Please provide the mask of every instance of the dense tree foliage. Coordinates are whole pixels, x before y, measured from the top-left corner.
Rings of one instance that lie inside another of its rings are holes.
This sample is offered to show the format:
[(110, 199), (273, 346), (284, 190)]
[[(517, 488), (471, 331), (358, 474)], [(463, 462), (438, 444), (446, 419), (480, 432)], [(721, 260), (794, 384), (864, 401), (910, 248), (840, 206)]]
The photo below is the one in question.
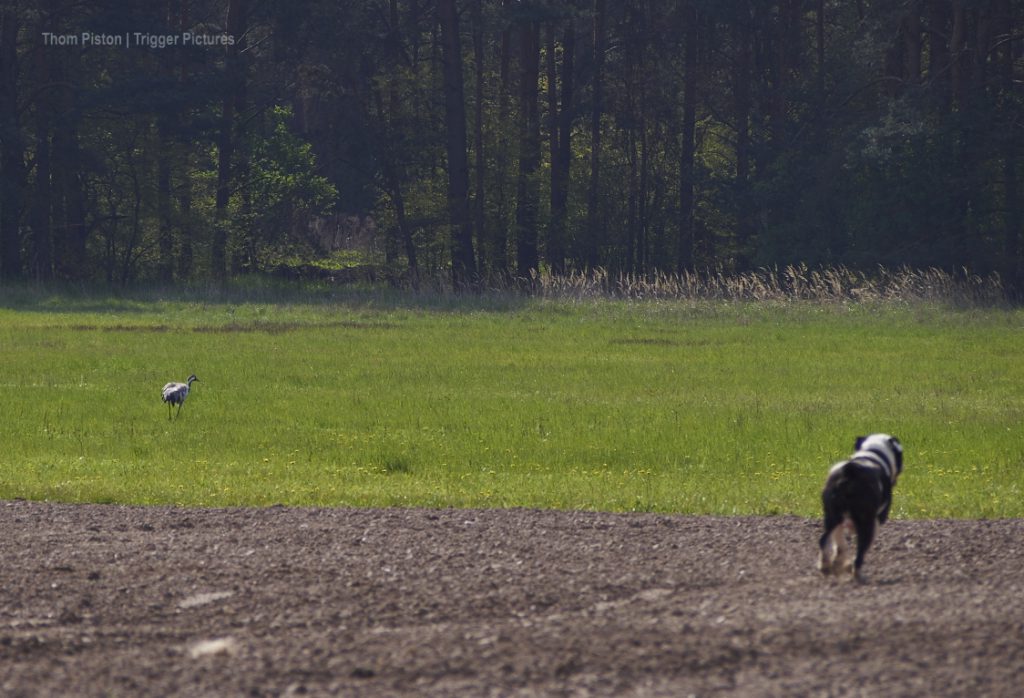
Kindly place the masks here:
[(161, 0), (150, 4), (125, 0), (0, 0), (0, 279), (103, 279), (111, 283), (212, 278), (324, 260), (359, 241), (360, 259), (414, 285), (426, 275), (468, 285), (486, 276), (599, 268), (640, 274), (700, 268), (742, 271), (770, 265), (931, 266), (997, 273), (1019, 286), (1023, 268), (1021, 187), (1024, 9), (1022, 0), (622, 0)]

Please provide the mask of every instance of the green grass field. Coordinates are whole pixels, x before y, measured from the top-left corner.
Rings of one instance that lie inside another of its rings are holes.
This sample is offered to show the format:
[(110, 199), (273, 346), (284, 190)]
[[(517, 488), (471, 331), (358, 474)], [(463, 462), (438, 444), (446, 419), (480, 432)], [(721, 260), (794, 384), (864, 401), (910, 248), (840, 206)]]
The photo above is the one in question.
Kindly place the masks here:
[[(854, 436), (876, 430), (897, 434), (905, 444), (907, 464), (893, 503), (895, 517), (1018, 517), (1024, 515), (1024, 311), (1000, 309), (955, 310), (931, 304), (895, 304), (558, 301), (502, 297), (461, 300), (373, 292), (267, 293), (144, 295), (122, 298), (2, 288), (0, 298), (0, 496), (82, 502), (168, 503), (205, 506), (254, 505), (541, 507), (735, 514), (819, 514), (819, 492), (830, 463), (849, 454)], [(170, 421), (158, 394), (165, 381), (184, 380), (191, 371), (200, 377), (179, 418)]]

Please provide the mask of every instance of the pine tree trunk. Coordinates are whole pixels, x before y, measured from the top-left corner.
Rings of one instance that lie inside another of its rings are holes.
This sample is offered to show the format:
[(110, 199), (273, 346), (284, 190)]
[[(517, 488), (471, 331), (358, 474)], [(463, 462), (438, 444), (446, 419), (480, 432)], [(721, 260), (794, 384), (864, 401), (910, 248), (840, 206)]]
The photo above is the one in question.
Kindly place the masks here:
[(455, 0), (438, 0), (438, 17), (440, 22), (442, 57), (442, 73), (445, 107), (446, 147), (448, 166), (448, 204), (451, 232), (452, 281), (455, 287), (461, 289), (474, 283), (476, 275), (468, 194), (469, 184), (468, 161), (466, 147), (466, 122), (461, 45), (456, 4)]
[(594, 43), (592, 101), (590, 131), (591, 129), (591, 156), (587, 206), (587, 230), (583, 233), (584, 242), (583, 259), (585, 267), (593, 270), (600, 263), (600, 250), (604, 237), (604, 223), (601, 208), (601, 157), (602, 153), (601, 124), (603, 109), (603, 94), (604, 68), (606, 45), (606, 0), (595, 0), (594, 5), (593, 34)]
[[(35, 107), (35, 176), (28, 222), (32, 231), (32, 247), (33, 257), (30, 263), (32, 273), (37, 279), (46, 280), (52, 278), (54, 267), (54, 249), (51, 218), (53, 195), (51, 161), (51, 128), (53, 112), (52, 88), (38, 92)], [(50, 58), (53, 52), (48, 50), (40, 50), (36, 52), (35, 80), (37, 85), (50, 85), (53, 78), (50, 69)], [(45, 30), (41, 21), (39, 33)]]
[(749, 127), (751, 108), (751, 32), (747, 22), (743, 22), (737, 27), (736, 36), (738, 55), (734, 85), (737, 136), (735, 149), (736, 165), (736, 177), (734, 189), (737, 221), (737, 265), (741, 270), (749, 267), (748, 254), (754, 231), (752, 208), (750, 198), (750, 131)]
[(677, 270), (681, 271), (691, 269), (695, 263), (694, 250), (694, 170), (696, 110), (698, 17), (696, 9), (688, 4), (686, 13), (684, 75), (682, 139), (680, 165), (679, 219), (677, 262)]
[(1024, 289), (1024, 261), (1022, 257), (1021, 242), (1024, 224), (1017, 162), (1020, 148), (1014, 130), (1017, 113), (1013, 106), (1017, 103), (1017, 86), (1014, 73), (1014, 45), (1012, 39), (1015, 35), (1011, 0), (1000, 0), (998, 7), (999, 18), (1003, 23), (1002, 43), (999, 58), (1002, 86), (1001, 108), (1005, 113), (1005, 134), (1003, 140), (1003, 173), (1005, 200), (1004, 263), (1002, 272), (1010, 289), (1018, 296)]
[[(191, 187), (191, 177), (182, 176), (179, 183), (178, 203), (179, 207), (179, 247), (177, 259), (177, 274), (179, 279), (188, 279), (192, 273), (194, 255), (192, 241), (193, 235), (191, 213), (192, 196)], [(179, 31), (185, 31), (190, 24), (189, 17), (189, 0), (178, 0), (178, 11), (177, 26)], [(183, 50), (177, 53), (178, 61), (178, 85), (185, 85), (188, 81), (187, 55)], [(182, 148), (176, 164), (181, 172), (187, 172), (191, 169), (187, 149)], [(179, 120), (183, 122), (187, 120), (187, 116), (178, 116)]]
[(0, 282), (22, 277), (20, 220), (22, 204), (22, 190), (24, 182), (24, 153), (18, 109), (18, 72), (16, 44), (19, 27), (19, 20), (15, 7), (5, 4), (0, 12), (0, 133), (5, 134), (0, 140)]
[(539, 266), (537, 223), (538, 219), (539, 191), (538, 171), (541, 151), (539, 125), (538, 86), (539, 70), (539, 22), (522, 22), (520, 29), (520, 118), (519, 141), (519, 169), (517, 182), (516, 235), (517, 263), (517, 275), (522, 278), (528, 278)]
[[(510, 143), (509, 139), (510, 99), (511, 31), (507, 27), (500, 33), (498, 112), (496, 154), (497, 165), (495, 174), (496, 218), (493, 225), (492, 246), (492, 269), (500, 274), (508, 274), (508, 204), (507, 179), (506, 174), (509, 169), (509, 162)], [(509, 0), (502, 0), (503, 8)]]
[(159, 252), (157, 275), (162, 283), (168, 284), (172, 282), (174, 262), (173, 251), (173, 235), (171, 195), (171, 168), (172, 146), (171, 140), (167, 132), (168, 128), (161, 117), (158, 117), (157, 187), (158, 244)]
[(233, 87), (228, 90), (222, 102), (221, 118), (218, 140), (218, 159), (214, 233), (211, 250), (211, 271), (214, 279), (225, 280), (228, 272), (227, 249), (229, 223), (228, 212), (232, 174), (232, 161), (235, 148), (235, 139), (234, 134), (236, 110), (237, 92), (240, 88), (240, 81), (244, 80), (244, 71), (240, 70), (239, 43), (244, 25), (245, 0), (230, 0), (228, 8), (227, 26), (228, 34), (235, 38), (235, 44), (228, 47), (228, 55), (226, 61), (227, 83)]
[(486, 169), (484, 147), (484, 73), (485, 53), (482, 8), (482, 0), (474, 0), (472, 9), (474, 69), (474, 175), (473, 221), (477, 237), (476, 251), (477, 255), (477, 268), (482, 274), (487, 267), (486, 251), (487, 247), (483, 242), (484, 237), (486, 205), (485, 188), (485, 177)]
[(968, 72), (965, 68), (965, 59), (967, 35), (966, 20), (966, 11), (962, 0), (953, 0), (953, 24), (950, 49), (950, 71), (954, 104), (961, 110), (965, 105)]
[[(557, 130), (557, 138), (553, 138), (558, 147), (552, 154), (551, 192), (551, 217), (546, 251), (548, 262), (553, 274), (562, 274), (565, 270), (567, 223), (571, 160), (572, 155), (571, 140), (573, 109), (575, 31), (574, 19), (568, 18), (564, 29), (562, 45), (561, 104), (556, 124), (551, 127)], [(550, 110), (555, 111), (554, 103)]]
[(550, 214), (547, 230), (547, 238), (545, 247), (546, 257), (549, 267), (554, 268), (553, 258), (561, 255), (560, 244), (560, 231), (557, 230), (556, 213), (561, 163), (559, 157), (559, 114), (557, 92), (556, 31), (557, 25), (552, 21), (547, 27), (546, 54), (546, 70), (548, 117), (550, 177), (549, 182), (549, 200)]

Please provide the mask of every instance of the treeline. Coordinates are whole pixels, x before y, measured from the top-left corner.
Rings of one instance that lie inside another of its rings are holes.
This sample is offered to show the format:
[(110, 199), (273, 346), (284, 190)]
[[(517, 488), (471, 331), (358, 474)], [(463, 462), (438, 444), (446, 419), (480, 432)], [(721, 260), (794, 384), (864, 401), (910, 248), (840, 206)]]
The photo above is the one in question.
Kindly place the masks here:
[(371, 264), (398, 281), (442, 276), (464, 286), (486, 277), (603, 269), (639, 275), (705, 269), (743, 272), (765, 266), (931, 267), (1000, 273), (1010, 287), (1022, 282), (1022, 79), (1024, 0), (436, 0), (160, 0), (148, 3), (119, 0), (0, 0), (0, 278), (173, 282), (319, 264)]

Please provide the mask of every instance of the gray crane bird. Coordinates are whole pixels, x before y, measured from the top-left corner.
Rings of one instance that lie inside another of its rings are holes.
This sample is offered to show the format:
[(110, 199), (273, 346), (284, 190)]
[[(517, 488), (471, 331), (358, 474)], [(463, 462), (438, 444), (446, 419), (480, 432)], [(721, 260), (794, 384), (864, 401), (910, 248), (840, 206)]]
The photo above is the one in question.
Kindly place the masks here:
[(178, 409), (174, 416), (177, 416), (184, 402), (190, 391), (191, 384), (198, 379), (195, 374), (191, 374), (188, 378), (186, 383), (174, 382), (170, 382), (165, 385), (162, 390), (162, 401), (168, 404), (169, 418), (171, 420), (171, 410), (173, 405), (177, 405)]

